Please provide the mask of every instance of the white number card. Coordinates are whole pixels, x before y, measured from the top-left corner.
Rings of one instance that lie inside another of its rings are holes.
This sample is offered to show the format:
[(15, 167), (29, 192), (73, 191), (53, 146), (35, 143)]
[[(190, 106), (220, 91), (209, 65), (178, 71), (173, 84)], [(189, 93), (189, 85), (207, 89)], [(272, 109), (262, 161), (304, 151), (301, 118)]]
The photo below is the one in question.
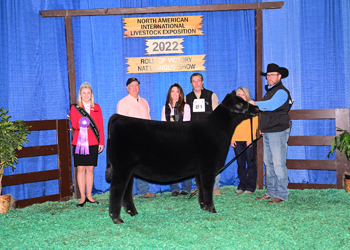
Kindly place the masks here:
[(195, 99), (193, 102), (193, 112), (205, 112), (205, 99)]

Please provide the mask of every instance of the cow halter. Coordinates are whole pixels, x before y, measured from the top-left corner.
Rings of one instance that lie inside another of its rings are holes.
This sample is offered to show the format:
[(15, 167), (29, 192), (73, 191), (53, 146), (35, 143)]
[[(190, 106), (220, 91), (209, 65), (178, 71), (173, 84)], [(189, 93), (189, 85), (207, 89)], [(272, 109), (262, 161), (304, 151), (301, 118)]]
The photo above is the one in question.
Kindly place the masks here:
[(231, 107), (227, 107), (223, 105), (223, 107), (230, 111), (230, 112), (237, 113), (241, 113), (243, 114), (248, 113), (249, 107), (250, 107), (250, 103), (248, 101), (247, 103), (248, 105), (246, 106), (248, 107), (242, 110), (236, 110)]
[(236, 110), (232, 108), (234, 107), (227, 107), (223, 105), (222, 106), (226, 109), (232, 113), (234, 113), (243, 114), (248, 113), (250, 103), (248, 101), (247, 103), (248, 105), (246, 106), (248, 107), (242, 110)]
[(248, 112), (250, 103), (248, 102), (247, 101), (248, 106), (247, 104), (247, 108), (240, 111), (236, 110), (232, 110), (233, 112), (238, 113), (243, 113), (244, 114)]

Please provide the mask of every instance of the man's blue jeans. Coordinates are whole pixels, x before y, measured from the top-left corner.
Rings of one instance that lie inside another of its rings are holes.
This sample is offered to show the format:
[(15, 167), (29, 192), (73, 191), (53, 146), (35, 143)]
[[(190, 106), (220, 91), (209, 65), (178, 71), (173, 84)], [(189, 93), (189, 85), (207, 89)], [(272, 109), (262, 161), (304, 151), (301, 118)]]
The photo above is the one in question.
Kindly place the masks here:
[(288, 147), (287, 144), (289, 137), (290, 132), (290, 128), (289, 128), (281, 132), (264, 133), (263, 138), (264, 157), (264, 161), (266, 169), (266, 175), (267, 195), (272, 198), (276, 197), (284, 200), (288, 200), (289, 193), (287, 189), (288, 183), (288, 171), (286, 166), (287, 150)]
[(218, 174), (215, 179), (214, 188), (215, 190), (215, 188), (219, 188), (220, 186), (220, 181), (221, 177), (220, 174)]
[[(181, 191), (185, 191), (189, 193), (190, 193), (192, 188), (192, 179), (186, 179), (188, 180), (184, 180), (181, 188), (183, 190)], [(178, 191), (178, 192), (180, 191), (179, 184), (180, 183), (174, 183), (170, 185), (171, 191), (171, 192)]]
[[(150, 189), (148, 182), (137, 178), (136, 181), (137, 179), (137, 183), (138, 193), (139, 191), (138, 195), (141, 196), (145, 195), (148, 191), (149, 193), (149, 187)], [(134, 191), (133, 194), (134, 196)]]

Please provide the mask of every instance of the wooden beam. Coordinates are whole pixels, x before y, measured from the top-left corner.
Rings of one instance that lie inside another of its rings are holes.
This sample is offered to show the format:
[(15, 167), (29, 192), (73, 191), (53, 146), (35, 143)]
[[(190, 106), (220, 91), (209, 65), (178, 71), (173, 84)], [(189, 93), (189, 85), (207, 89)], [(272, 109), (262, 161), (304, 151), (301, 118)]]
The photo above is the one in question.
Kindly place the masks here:
[(3, 178), (2, 182), (3, 186), (8, 186), (17, 185), (25, 183), (30, 183), (58, 179), (59, 177), (59, 170), (57, 169), (53, 169), (55, 170), (50, 170), (35, 172), (21, 174), (9, 175), (3, 176)]
[(69, 123), (68, 118), (64, 120), (57, 120), (57, 132), (58, 154), (58, 164), (60, 173), (59, 176), (59, 188), (60, 200), (64, 199), (64, 197), (72, 197), (73, 193), (73, 184), (71, 170), (72, 170), (71, 155), (70, 133), (69, 128)]
[(52, 155), (57, 154), (57, 144), (53, 145), (36, 146), (28, 147), (23, 147), (21, 151), (16, 150), (18, 157), (19, 158), (31, 157), (40, 156)]
[(335, 113), (336, 109), (305, 109), (303, 110), (291, 110), (289, 111), (289, 115), (291, 120), (299, 120), (320, 119), (335, 119), (336, 117)]
[[(336, 163), (337, 171), (337, 182), (338, 188), (343, 188), (343, 184), (344, 174), (345, 172), (349, 171), (350, 163), (346, 158), (344, 154), (341, 156), (339, 151), (337, 149), (336, 156), (337, 161)], [(335, 126), (339, 128), (344, 129), (346, 130), (350, 128), (349, 123), (350, 110), (348, 109), (335, 109), (336, 122)], [(336, 135), (338, 135), (342, 132), (336, 132)]]
[(291, 159), (287, 159), (287, 168), (290, 169), (309, 170), (332, 170), (336, 171), (337, 169), (335, 160), (304, 160), (306, 159), (301, 160)]
[(289, 137), (288, 146), (330, 146), (334, 137), (335, 136), (291, 136)]
[(25, 121), (24, 123), (28, 126), (30, 126), (29, 131), (36, 131), (41, 130), (39, 131), (46, 130), (55, 130), (56, 128), (56, 120), (40, 120), (38, 121)]
[(303, 183), (289, 183), (288, 185), (288, 189), (298, 189), (302, 190), (307, 189), (328, 189), (333, 188), (333, 189), (337, 188), (337, 185), (335, 184), (321, 184)]
[[(60, 196), (59, 194), (55, 194), (53, 195), (45, 196), (33, 198), (22, 200), (20, 200), (16, 201), (15, 206), (17, 208), (23, 208), (34, 204), (41, 203), (49, 201), (58, 201), (60, 200)], [(67, 202), (67, 199), (66, 200)]]
[[(258, 8), (255, 12), (255, 101), (261, 101), (263, 96), (262, 78), (260, 74), (262, 70), (263, 56), (263, 45), (262, 40), (263, 36), (262, 31), (262, 10)], [(263, 168), (263, 140), (259, 140), (257, 143), (257, 153), (256, 157), (257, 175), (257, 189), (263, 189), (263, 175), (264, 177)]]
[(112, 8), (90, 9), (83, 9), (61, 10), (53, 10), (39, 11), (42, 17), (60, 17), (83, 16), (96, 16), (117, 15), (144, 14), (174, 13), (202, 12), (225, 11), (246, 10), (269, 9), (278, 9), (283, 8), (284, 2), (265, 2), (263, 3), (248, 3), (226, 4), (203, 5), (173, 6), (149, 7), (123, 8)]
[(72, 104), (76, 103), (76, 90), (75, 71), (74, 54), (73, 41), (72, 22), (71, 17), (65, 17), (65, 25), (66, 43), (67, 63), (68, 72), (69, 92), (70, 104)]
[(262, 29), (263, 23), (262, 16), (262, 10), (256, 10), (255, 13), (255, 100), (257, 101), (261, 101), (263, 97), (263, 95), (262, 76), (260, 74), (261, 70), (262, 72), (263, 56), (263, 43), (262, 38), (263, 40)]

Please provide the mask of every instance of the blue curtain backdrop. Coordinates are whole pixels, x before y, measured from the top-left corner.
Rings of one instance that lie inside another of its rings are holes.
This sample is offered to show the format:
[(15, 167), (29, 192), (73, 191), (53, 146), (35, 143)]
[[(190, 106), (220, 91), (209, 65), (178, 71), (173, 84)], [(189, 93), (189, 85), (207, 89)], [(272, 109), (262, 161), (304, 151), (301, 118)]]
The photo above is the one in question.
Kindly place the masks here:
[[(116, 103), (127, 94), (125, 86), (127, 78), (136, 77), (141, 81), (140, 95), (148, 100), (150, 106), (152, 119), (159, 120), (169, 86), (176, 82), (180, 84), (186, 93), (191, 92), (190, 77), (193, 72), (127, 74), (126, 58), (145, 56), (145, 38), (124, 38), (123, 18), (146, 16), (172, 16), (203, 15), (203, 36), (184, 36), (184, 55), (206, 54), (205, 63), (206, 71), (202, 71), (205, 87), (215, 92), (221, 101), (227, 93), (241, 86), (247, 87), (254, 97), (255, 90), (254, 77), (254, 11), (230, 11), (226, 12), (183, 13), (165, 14), (80, 17), (72, 17), (77, 91), (82, 82), (90, 82), (93, 88), (96, 102), (100, 104), (103, 111), (105, 130), (110, 116), (116, 112)], [(261, 2), (269, 1), (219, 0), (215, 1), (203, 0), (190, 1), (160, 0), (137, 1), (133, 0), (111, 1), (102, 0), (26, 1), (1, 0), (0, 5), (0, 106), (10, 111), (13, 119), (30, 120), (65, 119), (69, 111), (69, 98), (64, 23), (64, 18), (42, 18), (38, 11), (45, 10), (110, 8), (167, 6)], [(294, 102), (293, 109), (350, 108), (350, 41), (349, 0), (331, 1), (319, 1), (286, 0), (282, 9), (263, 10), (263, 66), (265, 71), (267, 64), (273, 62), (288, 68), (291, 74), (283, 82), (290, 91)], [(58, 193), (58, 181), (48, 181), (3, 188), (3, 193), (10, 193), (18, 199), (23, 199)], [(291, 135), (335, 135), (334, 121), (325, 120), (313, 121), (294, 121)], [(5, 175), (53, 169), (57, 168), (57, 156), (52, 156), (19, 159), (15, 173), (5, 167)], [(335, 172), (328, 171), (289, 170), (290, 182), (319, 183), (335, 183)], [(289, 147), (288, 159), (325, 159), (330, 147), (295, 147)], [(102, 192), (108, 190), (110, 184), (105, 180), (106, 150), (99, 157), (98, 165), (95, 169), (94, 192)], [(56, 137), (54, 131), (32, 132), (26, 146), (56, 144)], [(221, 174), (221, 185), (238, 185), (237, 165), (234, 163)], [(170, 190), (168, 185), (151, 185), (151, 192), (162, 192)], [(235, 156), (231, 147), (227, 157), (227, 161)]]

